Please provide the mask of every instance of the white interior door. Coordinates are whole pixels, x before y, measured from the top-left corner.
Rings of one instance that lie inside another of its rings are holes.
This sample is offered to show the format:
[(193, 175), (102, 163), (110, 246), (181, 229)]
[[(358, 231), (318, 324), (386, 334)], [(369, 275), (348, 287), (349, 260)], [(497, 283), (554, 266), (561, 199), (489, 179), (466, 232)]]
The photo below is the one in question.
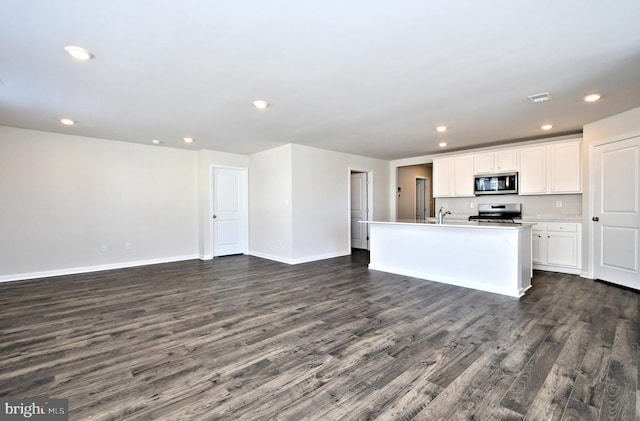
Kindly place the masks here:
[(244, 191), (244, 170), (214, 168), (213, 177), (213, 256), (220, 256), (245, 253), (246, 249)]
[(640, 290), (640, 275), (639, 266), (640, 250), (639, 246), (640, 214), (640, 136), (633, 138), (594, 147), (593, 235), (594, 265), (595, 278)]
[(367, 192), (368, 188), (367, 183), (367, 173), (351, 173), (351, 248), (368, 249), (368, 224), (362, 224), (357, 221), (368, 220), (367, 204), (368, 202)]

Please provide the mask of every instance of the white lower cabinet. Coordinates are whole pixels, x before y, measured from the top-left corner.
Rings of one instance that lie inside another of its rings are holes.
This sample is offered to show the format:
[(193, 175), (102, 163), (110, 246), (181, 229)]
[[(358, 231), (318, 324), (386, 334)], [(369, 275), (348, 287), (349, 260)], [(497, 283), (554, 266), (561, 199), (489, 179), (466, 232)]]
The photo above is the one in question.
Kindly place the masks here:
[(544, 223), (537, 223), (532, 230), (532, 260), (534, 264), (538, 264), (546, 262), (546, 230), (544, 227)]
[(577, 274), (581, 274), (581, 223), (551, 222), (539, 222), (532, 228), (532, 257), (535, 269)]

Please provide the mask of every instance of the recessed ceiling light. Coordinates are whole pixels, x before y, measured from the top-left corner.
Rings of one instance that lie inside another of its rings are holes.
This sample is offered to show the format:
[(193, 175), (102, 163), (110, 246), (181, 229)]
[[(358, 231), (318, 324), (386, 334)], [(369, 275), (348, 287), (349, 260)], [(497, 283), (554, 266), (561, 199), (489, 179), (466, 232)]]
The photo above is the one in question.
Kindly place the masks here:
[(441, 142), (437, 145), (442, 148), (447, 146), (447, 142), (443, 142), (445, 141)]
[(601, 95), (599, 94), (591, 94), (584, 97), (584, 99), (585, 102), (594, 102), (598, 101), (601, 97)]
[(436, 127), (436, 129), (438, 132), (445, 132), (447, 130), (447, 126), (440, 126)]
[(70, 126), (75, 124), (75, 121), (71, 119), (67, 118), (61, 118), (59, 121), (64, 125)]
[(83, 48), (75, 46), (66, 46), (65, 49), (69, 55), (70, 55), (75, 59), (81, 61), (85, 61), (89, 60), (93, 58), (93, 54), (87, 50)]
[(254, 107), (259, 110), (263, 110), (267, 108), (269, 105), (268, 101), (264, 100), (254, 100), (253, 103)]
[(187, 137), (183, 138), (183, 141), (188, 144), (190, 144), (194, 142), (194, 139), (190, 137)]
[(541, 128), (543, 130), (549, 130), (553, 128), (553, 125), (549, 124), (544, 124), (546, 125), (542, 125)]
[(153, 141), (152, 139), (152, 144), (157, 145), (158, 145), (162, 142), (160, 140), (154, 139)]

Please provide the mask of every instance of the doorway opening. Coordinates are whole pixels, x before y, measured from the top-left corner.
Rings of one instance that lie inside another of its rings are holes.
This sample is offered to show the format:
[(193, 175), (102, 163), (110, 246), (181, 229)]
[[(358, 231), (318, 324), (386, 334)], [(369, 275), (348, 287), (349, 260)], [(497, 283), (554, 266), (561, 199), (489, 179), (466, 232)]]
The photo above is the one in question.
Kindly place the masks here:
[(371, 183), (372, 173), (366, 171), (350, 170), (350, 182), (349, 186), (350, 198), (350, 249), (369, 249), (369, 225), (358, 222), (360, 221), (371, 219)]
[(433, 217), (435, 205), (432, 190), (432, 180), (433, 166), (431, 162), (427, 164), (414, 165), (399, 167), (397, 169), (397, 184), (396, 188), (397, 194), (396, 219), (422, 219)]

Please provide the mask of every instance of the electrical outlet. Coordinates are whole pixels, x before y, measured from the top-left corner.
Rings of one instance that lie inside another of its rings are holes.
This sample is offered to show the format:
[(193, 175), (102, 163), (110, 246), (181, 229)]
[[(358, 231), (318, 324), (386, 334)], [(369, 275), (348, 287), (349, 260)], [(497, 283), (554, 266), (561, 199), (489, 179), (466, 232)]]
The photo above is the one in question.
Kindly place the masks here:
[(562, 206), (562, 202), (563, 201), (560, 200), (556, 201), (556, 206), (557, 208), (561, 208)]

